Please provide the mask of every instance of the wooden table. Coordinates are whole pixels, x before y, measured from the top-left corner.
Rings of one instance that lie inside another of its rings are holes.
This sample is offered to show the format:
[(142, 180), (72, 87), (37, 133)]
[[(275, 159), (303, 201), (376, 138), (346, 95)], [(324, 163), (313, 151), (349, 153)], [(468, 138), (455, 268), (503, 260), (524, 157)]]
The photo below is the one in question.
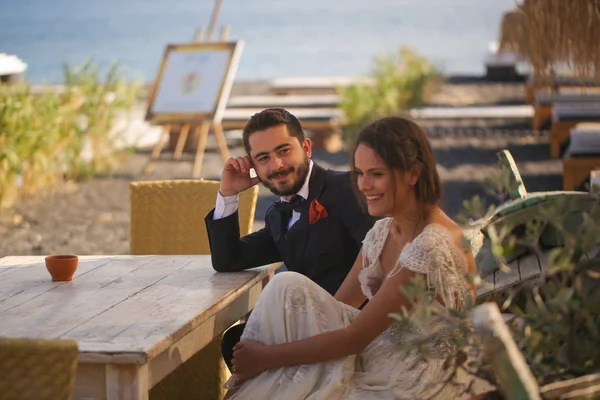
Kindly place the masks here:
[(209, 255), (195, 256), (82, 256), (72, 282), (52, 282), (44, 264), (44, 256), (13, 256), (0, 259), (0, 336), (18, 338), (70, 338), (78, 341), (80, 351), (76, 382), (75, 398), (112, 399), (148, 399), (148, 390), (252, 309), (275, 266), (263, 267), (236, 273), (215, 273)]

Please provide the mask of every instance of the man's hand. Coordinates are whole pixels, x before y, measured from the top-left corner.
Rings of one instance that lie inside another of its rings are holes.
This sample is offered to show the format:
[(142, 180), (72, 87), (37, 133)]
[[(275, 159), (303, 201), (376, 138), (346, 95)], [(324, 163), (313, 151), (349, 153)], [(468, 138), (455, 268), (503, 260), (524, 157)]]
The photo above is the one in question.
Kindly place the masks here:
[(221, 182), (219, 191), (222, 196), (233, 196), (255, 185), (261, 181), (258, 177), (252, 178), (250, 176), (250, 169), (253, 168), (252, 162), (248, 156), (243, 156), (245, 157), (231, 158), (226, 162), (221, 175)]
[(258, 375), (270, 368), (269, 365), (268, 347), (259, 342), (246, 340), (245, 341), (241, 341), (234, 346), (234, 350), (232, 362), (233, 367), (232, 372), (236, 377), (239, 384)]

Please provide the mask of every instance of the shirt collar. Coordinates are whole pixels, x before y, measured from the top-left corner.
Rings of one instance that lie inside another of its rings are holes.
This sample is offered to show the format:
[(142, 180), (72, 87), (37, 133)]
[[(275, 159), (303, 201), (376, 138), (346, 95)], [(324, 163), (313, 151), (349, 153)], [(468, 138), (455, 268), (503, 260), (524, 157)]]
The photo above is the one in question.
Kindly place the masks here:
[[(309, 169), (304, 183), (300, 190), (299, 190), (296, 194), (302, 197), (306, 200), (308, 199), (309, 191), (309, 183), (313, 167), (313, 162), (310, 158), (309, 161)], [(282, 197), (281, 197), (281, 201), (289, 201)]]

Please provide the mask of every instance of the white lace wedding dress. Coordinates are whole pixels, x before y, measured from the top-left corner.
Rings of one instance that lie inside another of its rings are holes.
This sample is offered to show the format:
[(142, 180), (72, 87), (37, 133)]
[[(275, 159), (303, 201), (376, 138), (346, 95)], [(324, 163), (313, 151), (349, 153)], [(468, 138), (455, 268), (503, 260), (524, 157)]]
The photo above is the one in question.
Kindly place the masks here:
[[(440, 391), (440, 385), (447, 377), (443, 356), (430, 355), (424, 362), (415, 349), (408, 353), (400, 349), (398, 343), (409, 339), (405, 333), (392, 326), (377, 337), (359, 354), (323, 363), (288, 367), (267, 371), (241, 385), (232, 399), (335, 400), (340, 399), (425, 399), (438, 392), (436, 399), (458, 399), (457, 388), (449, 385)], [(360, 311), (337, 300), (309, 279), (297, 273), (284, 272), (276, 275), (263, 291), (247, 324), (241, 340), (255, 340), (265, 344), (277, 344), (299, 340), (348, 326)], [(470, 290), (465, 278), (467, 267), (466, 259), (446, 229), (440, 225), (430, 224), (410, 243), (405, 246), (393, 274), (401, 267), (426, 275), (430, 286), (447, 306), (461, 309)], [(379, 258), (389, 230), (391, 218), (379, 220), (369, 232), (363, 242), (363, 270), (358, 274), (362, 289), (369, 300), (375, 295), (382, 282), (383, 274)], [(225, 387), (231, 388), (236, 384), (234, 375)]]

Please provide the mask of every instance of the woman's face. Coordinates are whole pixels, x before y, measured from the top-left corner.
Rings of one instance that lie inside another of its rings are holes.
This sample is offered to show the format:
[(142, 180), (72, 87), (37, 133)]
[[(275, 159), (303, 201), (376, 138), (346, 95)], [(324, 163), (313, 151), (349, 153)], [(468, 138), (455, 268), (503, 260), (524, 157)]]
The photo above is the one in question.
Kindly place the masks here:
[(410, 185), (407, 181), (407, 174), (394, 170), (390, 169), (376, 153), (373, 149), (361, 143), (357, 148), (354, 157), (356, 175), (358, 188), (366, 197), (369, 213), (374, 216), (381, 216), (390, 215), (399, 210), (404, 209), (411, 190)]

